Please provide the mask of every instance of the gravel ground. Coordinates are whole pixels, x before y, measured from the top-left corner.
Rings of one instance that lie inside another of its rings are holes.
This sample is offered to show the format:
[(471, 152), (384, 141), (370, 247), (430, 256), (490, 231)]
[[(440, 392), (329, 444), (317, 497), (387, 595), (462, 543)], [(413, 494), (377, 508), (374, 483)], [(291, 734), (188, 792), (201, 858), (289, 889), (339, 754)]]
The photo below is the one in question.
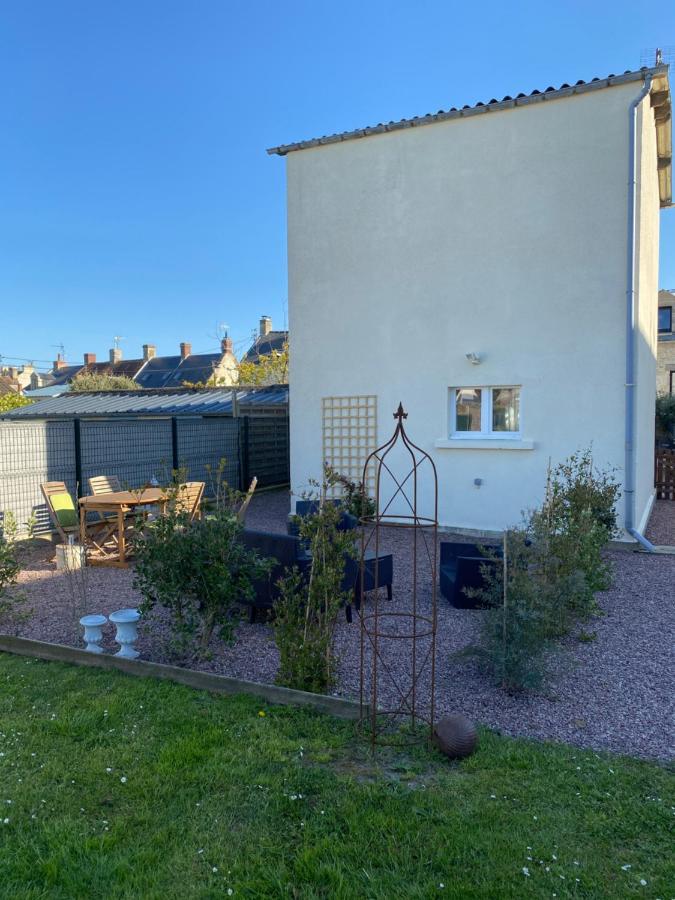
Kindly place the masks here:
[[(470, 660), (454, 658), (456, 653), (475, 640), (482, 612), (454, 609), (439, 594), (437, 658), (437, 712), (458, 712), (507, 734), (563, 741), (589, 748), (609, 750), (646, 758), (671, 759), (674, 742), (673, 603), (675, 596), (675, 556), (652, 556), (625, 551), (608, 552), (614, 571), (614, 588), (598, 597), (603, 614), (583, 627), (596, 638), (587, 643), (569, 636), (551, 662), (551, 678), (546, 692), (510, 697), (493, 685)], [(69, 579), (54, 571), (52, 546), (43, 544), (27, 553), (20, 581), (26, 597), (21, 616), (3, 624), (4, 631), (43, 640), (81, 646), (78, 618), (86, 612), (109, 612), (138, 604), (140, 598), (132, 586), (133, 570), (87, 568), (86, 603), (71, 591)], [(211, 660), (196, 663), (197, 668), (264, 682), (273, 682), (279, 662), (270, 625), (241, 623), (235, 645), (229, 647), (214, 639)], [(410, 544), (404, 531), (388, 529), (382, 540), (382, 551), (394, 552), (394, 597), (391, 606), (381, 594), (380, 610), (409, 611), (412, 579)], [(356, 620), (350, 626), (341, 618), (335, 639), (341, 662), (337, 694), (359, 697), (360, 630)], [(278, 492), (256, 495), (249, 510), (246, 527), (285, 532), (289, 494)], [(166, 615), (159, 611), (142, 624), (138, 647), (144, 658), (162, 662), (172, 661), (168, 647), (170, 632)], [(380, 703), (389, 704), (397, 700), (393, 681), (404, 687), (409, 666), (403, 641), (393, 640), (383, 643), (383, 655), (392, 675), (380, 692)], [(662, 508), (665, 501), (656, 505), (649, 533), (653, 541), (675, 544), (674, 511)], [(420, 614), (430, 613), (430, 579), (422, 574), (418, 593)], [(113, 625), (104, 628), (104, 648), (114, 649)], [(391, 618), (389, 630), (400, 631), (405, 620)], [(372, 595), (365, 608), (373, 612)]]
[(646, 531), (646, 537), (656, 545), (675, 546), (675, 502), (666, 500), (657, 500), (654, 505)]

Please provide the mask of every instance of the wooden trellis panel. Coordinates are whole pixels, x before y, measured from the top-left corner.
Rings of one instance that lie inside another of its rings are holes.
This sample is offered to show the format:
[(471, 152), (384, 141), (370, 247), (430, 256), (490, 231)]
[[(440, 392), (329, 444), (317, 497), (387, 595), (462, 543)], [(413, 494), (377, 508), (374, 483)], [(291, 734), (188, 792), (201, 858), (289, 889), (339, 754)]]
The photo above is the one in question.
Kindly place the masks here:
[[(322, 400), (323, 460), (343, 475), (356, 482), (361, 482), (365, 460), (377, 445), (377, 397), (373, 395), (354, 395), (356, 396), (326, 397)], [(373, 497), (375, 486), (375, 470), (373, 466), (367, 474), (366, 487), (369, 494)]]
[(663, 500), (671, 500), (675, 501), (675, 450), (663, 449), (657, 449), (655, 459), (655, 478), (656, 498)]

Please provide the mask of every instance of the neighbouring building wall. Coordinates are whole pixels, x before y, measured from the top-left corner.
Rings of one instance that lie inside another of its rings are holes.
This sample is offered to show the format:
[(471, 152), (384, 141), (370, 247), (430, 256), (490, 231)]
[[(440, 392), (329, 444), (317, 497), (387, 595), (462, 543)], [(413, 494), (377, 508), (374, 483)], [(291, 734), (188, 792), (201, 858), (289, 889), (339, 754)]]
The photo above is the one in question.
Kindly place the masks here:
[(657, 168), (658, 163), (654, 117), (649, 97), (640, 104), (637, 121), (637, 194), (636, 198), (637, 226), (637, 268), (636, 272), (637, 332), (635, 346), (636, 378), (635, 401), (636, 425), (635, 458), (635, 513), (634, 526), (641, 531), (646, 527), (654, 496), (655, 399), (656, 371), (659, 254), (659, 192)]
[(670, 308), (670, 330), (658, 333), (657, 356), (657, 366), (656, 385), (657, 393), (668, 393), (675, 392), (675, 292), (663, 290), (659, 292), (659, 307)]
[[(291, 466), (292, 489), (297, 496), (320, 471), (322, 460), (322, 397), (376, 394), (379, 441), (389, 437), (398, 400), (406, 406), (411, 437), (433, 456), (438, 470), (441, 523), (465, 528), (496, 529), (518, 521), (523, 510), (541, 500), (547, 465), (592, 442), (597, 463), (624, 469), (626, 238), (629, 107), (642, 85), (631, 84), (509, 111), (499, 111), (292, 153), (287, 158), (290, 328), (295, 340), (290, 364)], [(451, 387), (521, 385), (523, 442), (505, 449), (436, 446), (448, 436), (448, 392)], [(466, 360), (467, 352), (480, 352), (484, 362), (476, 367)]]

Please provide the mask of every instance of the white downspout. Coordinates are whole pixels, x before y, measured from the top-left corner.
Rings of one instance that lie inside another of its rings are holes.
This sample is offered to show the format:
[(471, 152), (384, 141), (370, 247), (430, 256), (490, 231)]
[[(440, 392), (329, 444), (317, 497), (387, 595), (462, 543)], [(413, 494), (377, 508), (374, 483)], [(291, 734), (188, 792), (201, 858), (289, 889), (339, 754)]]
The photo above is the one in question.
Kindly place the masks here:
[(632, 102), (629, 113), (629, 170), (628, 193), (628, 244), (626, 310), (626, 365), (625, 402), (626, 406), (625, 429), (625, 482), (624, 486), (625, 504), (625, 530), (649, 552), (655, 552), (655, 547), (635, 527), (635, 459), (634, 454), (635, 432), (635, 373), (636, 313), (635, 279), (636, 261), (636, 205), (637, 183), (636, 169), (637, 165), (636, 142), (637, 118), (638, 107), (651, 91), (652, 77), (649, 73), (645, 78), (643, 89), (637, 98)]

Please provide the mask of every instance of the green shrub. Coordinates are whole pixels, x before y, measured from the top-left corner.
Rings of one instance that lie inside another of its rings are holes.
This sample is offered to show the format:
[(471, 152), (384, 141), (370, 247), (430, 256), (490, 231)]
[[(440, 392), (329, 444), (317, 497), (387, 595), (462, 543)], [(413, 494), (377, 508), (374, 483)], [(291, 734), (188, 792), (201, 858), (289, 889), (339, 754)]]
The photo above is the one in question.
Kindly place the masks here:
[(664, 438), (670, 437), (675, 424), (675, 394), (664, 394), (657, 395), (655, 409), (657, 435)]
[(238, 613), (242, 605), (254, 597), (253, 581), (268, 570), (267, 562), (245, 546), (240, 539), (241, 529), (233, 516), (220, 509), (201, 520), (189, 522), (187, 514), (169, 508), (167, 514), (148, 524), (139, 522), (133, 543), (136, 560), (134, 584), (144, 598), (142, 611), (147, 611), (158, 604), (171, 612), (177, 648), (184, 651), (196, 640), (198, 652), (204, 654), (216, 629), (224, 640), (232, 640)]
[(346, 510), (357, 518), (370, 517), (375, 514), (375, 502), (367, 493), (363, 482), (355, 482), (326, 464), (325, 469), (325, 474), (332, 484), (340, 485), (343, 491), (342, 504)]
[(305, 498), (318, 500), (319, 505), (317, 513), (299, 519), (300, 537), (307, 542), (312, 558), (309, 578), (302, 578), (295, 570), (280, 581), (281, 596), (275, 605), (274, 634), (280, 657), (277, 682), (289, 687), (323, 694), (333, 685), (337, 663), (334, 648), (334, 631), (341, 606), (351, 599), (350, 593), (342, 590), (346, 559), (355, 555), (353, 533), (338, 531), (341, 512), (339, 507), (325, 501), (327, 494), (335, 482), (335, 475), (326, 470), (323, 485), (313, 484), (316, 493)]
[(95, 391), (115, 391), (138, 390), (139, 386), (133, 379), (127, 376), (116, 376), (104, 373), (86, 372), (79, 374), (71, 381), (70, 390), (74, 392)]
[(611, 569), (601, 554), (616, 530), (615, 504), (620, 490), (611, 472), (595, 469), (590, 450), (576, 452), (554, 468), (549, 467), (544, 503), (540, 508), (531, 512), (522, 527), (509, 529), (505, 534), (506, 584), (503, 563), (483, 566), (484, 587), (470, 592), (488, 607), (483, 621), (478, 645), (468, 648), (466, 653), (477, 657), (504, 689), (514, 691), (536, 687), (546, 678), (546, 659), (552, 640), (565, 634), (578, 619), (585, 621), (597, 611), (595, 592), (609, 588)]
[[(579, 582), (583, 577), (577, 573), (550, 581), (546, 568), (547, 546), (533, 539), (531, 530), (526, 526), (507, 530), (503, 544), (506, 563), (493, 552), (485, 550), (486, 556), (495, 563), (483, 566), (484, 588), (468, 592), (488, 606), (482, 621), (479, 643), (466, 649), (462, 655), (474, 656), (504, 690), (510, 693), (539, 687), (547, 677), (547, 654), (551, 646), (551, 623), (579, 589)], [(506, 586), (503, 580), (506, 568)]]
[(0, 413), (7, 412), (30, 404), (34, 402), (34, 400), (25, 397), (18, 393), (13, 392), (0, 395)]
[(9, 587), (16, 582), (20, 569), (15, 553), (15, 549), (12, 543), (4, 538), (4, 536), (0, 536), (0, 616), (8, 611), (12, 606), (12, 598), (8, 590)]
[(609, 589), (611, 582), (611, 567), (602, 554), (608, 542), (617, 532), (615, 504), (619, 495), (619, 486), (610, 471), (596, 469), (593, 464), (591, 449), (573, 454), (553, 469), (549, 468), (544, 502), (541, 508), (531, 514), (528, 527), (532, 538), (547, 549), (542, 562), (548, 582), (552, 583), (579, 573), (584, 577), (576, 579), (577, 591), (572, 595), (565, 594), (567, 600), (565, 609), (560, 609), (550, 622), (554, 634), (564, 634), (576, 618), (586, 619), (597, 610), (595, 592)]

